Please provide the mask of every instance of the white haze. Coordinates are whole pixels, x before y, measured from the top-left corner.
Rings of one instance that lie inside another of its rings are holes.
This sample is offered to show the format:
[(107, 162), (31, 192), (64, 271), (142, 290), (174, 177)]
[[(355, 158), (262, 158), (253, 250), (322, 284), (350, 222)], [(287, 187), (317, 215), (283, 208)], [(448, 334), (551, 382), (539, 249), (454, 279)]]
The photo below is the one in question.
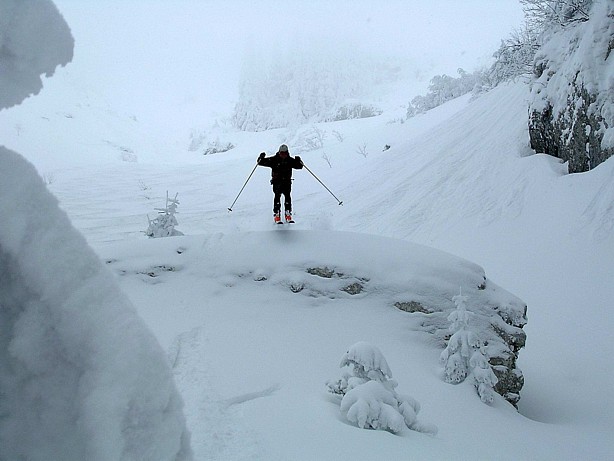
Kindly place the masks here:
[(98, 2), (78, 0), (58, 0), (56, 4), (70, 26), (75, 38), (75, 56), (69, 68), (59, 71), (54, 84), (61, 85), (66, 74), (104, 99), (111, 105), (135, 116), (158, 136), (177, 139), (185, 136), (190, 127), (229, 114), (236, 101), (241, 63), (248, 49), (267, 56), (286, 48), (324, 43), (332, 50), (349, 47), (365, 55), (385, 56), (407, 71), (407, 100), (423, 90), (432, 76), (438, 73), (454, 75), (459, 67), (469, 70), (487, 64), (500, 41), (522, 22), (521, 6), (517, 0), (472, 0), (460, 2), (453, 0), (417, 1), (317, 1), (304, 2), (295, 0), (259, 2), (237, 0), (213, 2), (178, 0), (168, 2), (139, 0)]

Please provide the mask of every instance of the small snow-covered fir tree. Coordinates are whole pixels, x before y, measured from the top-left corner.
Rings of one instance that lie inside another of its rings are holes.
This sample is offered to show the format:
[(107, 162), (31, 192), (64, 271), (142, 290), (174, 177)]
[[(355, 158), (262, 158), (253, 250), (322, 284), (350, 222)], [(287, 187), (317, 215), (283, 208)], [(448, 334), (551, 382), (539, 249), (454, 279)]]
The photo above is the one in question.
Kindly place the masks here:
[(175, 229), (175, 227), (178, 223), (175, 216), (179, 202), (177, 198), (178, 194), (176, 194), (174, 198), (170, 199), (167, 190), (166, 201), (166, 205), (164, 209), (156, 208), (159, 213), (157, 217), (152, 220), (148, 218), (149, 224), (148, 228), (144, 233), (151, 238), (155, 238), (184, 235), (183, 233)]
[(413, 397), (398, 394), (395, 390), (398, 384), (392, 377), (392, 373), (382, 353), (377, 347), (365, 342), (358, 342), (349, 348), (342, 358), (340, 367), (349, 367), (349, 372), (345, 372), (340, 380), (330, 381), (326, 384), (329, 392), (343, 396), (340, 403), (340, 409), (349, 421), (354, 423), (360, 428), (382, 429), (397, 433), (406, 428), (421, 432), (434, 434), (438, 431), (434, 425), (421, 423), (417, 421), (417, 414), (421, 408), (419, 404)]
[(469, 363), (472, 370), (472, 374), (474, 378), (476, 388), (482, 402), (487, 403), (492, 403), (494, 399), (494, 386), (497, 384), (498, 380), (491, 367), (486, 356), (481, 347), (480, 350), (476, 351), (472, 356)]
[(456, 384), (464, 381), (469, 374), (473, 375), (478, 394), (483, 402), (490, 403), (494, 400), (494, 387), (498, 381), (488, 361), (483, 344), (478, 337), (469, 327), (470, 314), (466, 308), (467, 297), (462, 295), (462, 291), (452, 298), (457, 308), (447, 318), (451, 322), (450, 329), (452, 335), (445, 350), (441, 353), (440, 361), (444, 368), (444, 378), (446, 382)]

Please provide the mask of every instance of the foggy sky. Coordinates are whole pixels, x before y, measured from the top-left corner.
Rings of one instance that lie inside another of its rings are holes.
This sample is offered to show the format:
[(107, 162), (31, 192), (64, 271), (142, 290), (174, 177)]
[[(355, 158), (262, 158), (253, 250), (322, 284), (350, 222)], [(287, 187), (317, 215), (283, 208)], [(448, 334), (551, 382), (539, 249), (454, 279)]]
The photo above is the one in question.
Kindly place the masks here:
[(174, 114), (206, 115), (230, 110), (236, 100), (239, 74), (246, 47), (264, 52), (286, 48), (299, 40), (303, 45), (313, 39), (332, 47), (349, 44), (361, 52), (385, 55), (420, 70), (427, 81), (438, 72), (454, 75), (459, 67), (469, 71), (487, 63), (502, 39), (522, 24), (522, 11), (518, 0), (385, 0), (302, 1), (192, 0), (54, 0), (70, 26), (76, 41), (74, 58), (69, 71), (101, 92), (114, 104), (118, 104), (144, 119), (154, 122)]

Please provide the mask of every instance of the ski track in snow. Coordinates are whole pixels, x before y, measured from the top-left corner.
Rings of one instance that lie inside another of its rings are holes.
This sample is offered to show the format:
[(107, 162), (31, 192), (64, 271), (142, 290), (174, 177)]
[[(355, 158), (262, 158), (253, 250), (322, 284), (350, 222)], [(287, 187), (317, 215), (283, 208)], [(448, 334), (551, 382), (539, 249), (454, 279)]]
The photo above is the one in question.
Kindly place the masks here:
[[(206, 333), (204, 327), (198, 327), (177, 337), (169, 352), (169, 357), (177, 386), (184, 400), (184, 413), (191, 432), (191, 442), (195, 460), (243, 460), (264, 459), (261, 449), (251, 429), (245, 425), (241, 417), (241, 409), (233, 407), (243, 402), (250, 400), (250, 394), (232, 399), (222, 400), (215, 392), (216, 387), (211, 382), (217, 377), (211, 373), (211, 367), (207, 360), (208, 349)], [(267, 395), (278, 389), (274, 386), (270, 389), (256, 394), (251, 398)]]
[(224, 404), (226, 407), (230, 407), (234, 405), (238, 405), (249, 401), (273, 395), (277, 391), (281, 388), (280, 384), (275, 384), (264, 390), (255, 392), (248, 393), (224, 400)]

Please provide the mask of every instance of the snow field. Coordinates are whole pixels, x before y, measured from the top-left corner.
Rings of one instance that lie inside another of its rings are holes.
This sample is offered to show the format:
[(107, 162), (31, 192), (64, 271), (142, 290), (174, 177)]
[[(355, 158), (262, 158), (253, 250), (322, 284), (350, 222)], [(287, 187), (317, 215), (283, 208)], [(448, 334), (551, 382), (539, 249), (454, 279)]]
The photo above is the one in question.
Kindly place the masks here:
[[(205, 158), (200, 166), (132, 164), (104, 167), (95, 173), (85, 168), (60, 170), (50, 188), (59, 195), (73, 221), (89, 228), (85, 234), (100, 252), (109, 241), (127, 240), (126, 246), (157, 249), (143, 250), (152, 266), (158, 263), (159, 245), (186, 246), (181, 239), (164, 242), (141, 242), (145, 221), (138, 215), (161, 205), (166, 190), (179, 193), (179, 229), (189, 235), (203, 234), (203, 252), (232, 235), (239, 243), (247, 231), (274, 231), (270, 237), (282, 239), (289, 249), (271, 253), (254, 273), (269, 274), (267, 267), (281, 265), (302, 247), (296, 231), (351, 231), (411, 239), (455, 253), (484, 265), (487, 275), (528, 303), (527, 347), (520, 352), (520, 366), (527, 378), (520, 403), (522, 416), (504, 404), (489, 408), (480, 403), (471, 384), (447, 385), (441, 379), (438, 358), (440, 350), (404, 325), (405, 312), (356, 308), (336, 299), (334, 309), (324, 308), (322, 298), (307, 299), (284, 288), (282, 293), (226, 268), (194, 280), (181, 281), (190, 271), (190, 263), (178, 272), (164, 272), (159, 278), (172, 278), (179, 288), (170, 291), (162, 284), (120, 282), (166, 349), (180, 333), (201, 327), (209, 348), (200, 355), (213, 362), (209, 378), (222, 384), (212, 386), (220, 402), (277, 387), (276, 391), (225, 409), (233, 425), (253, 428), (246, 451), (254, 456), (304, 459), (334, 457), (339, 445), (322, 435), (329, 428), (355, 449), (342, 450), (347, 459), (388, 448), (391, 459), (417, 446), (416, 453), (425, 459), (462, 458), (458, 450), (480, 457), (459, 428), (471, 420), (497, 447), (483, 457), (569, 459), (589, 453), (596, 459), (607, 459), (611, 373), (598, 364), (607, 362), (606, 331), (612, 320), (606, 305), (611, 293), (612, 253), (610, 228), (612, 220), (610, 180), (613, 166), (609, 161), (588, 175), (566, 175), (557, 160), (542, 156), (526, 156), (522, 119), (526, 94), (522, 85), (504, 87), (471, 103), (466, 96), (402, 125), (377, 125), (377, 120), (341, 122), (334, 129), (348, 131), (346, 141), (335, 144), (332, 169), (314, 152), (300, 155), (345, 204), (341, 208), (305, 171), (295, 172), (293, 195), (298, 223), (291, 229), (272, 229), (270, 210), (272, 198), (266, 170), (258, 169), (231, 213), (226, 211), (248, 174), (259, 151), (275, 149), (275, 133), (263, 133), (260, 144), (252, 134), (234, 152)], [(383, 350), (399, 384), (399, 391), (412, 395), (423, 405), (420, 417), (440, 427), (435, 439), (414, 432), (400, 438), (362, 431), (342, 423), (337, 406), (328, 400), (321, 384), (339, 374), (337, 363), (345, 348), (359, 340), (371, 341)], [(392, 144), (391, 150), (362, 157), (355, 153), (358, 139), (369, 139), (369, 145)], [(88, 183), (78, 198), (118, 197), (87, 208), (77, 206), (74, 181)], [(213, 446), (207, 435), (197, 431), (193, 445), (202, 449)], [(111, 201), (124, 211), (124, 218), (101, 212)], [(254, 258), (254, 247), (233, 255), (229, 259)], [(177, 301), (177, 293), (192, 293), (199, 301)], [(230, 438), (219, 453), (236, 448), (237, 438)], [(151, 186), (148, 200), (138, 187), (141, 180)], [(296, 395), (308, 396), (309, 405), (302, 405)], [(292, 418), (301, 408), (301, 424)], [(183, 396), (194, 391), (188, 386), (181, 390)], [(382, 271), (394, 278), (394, 267)], [(486, 126), (486, 135), (475, 137)], [(220, 372), (226, 362), (234, 364)], [(298, 378), (286, 385), (289, 376)]]

